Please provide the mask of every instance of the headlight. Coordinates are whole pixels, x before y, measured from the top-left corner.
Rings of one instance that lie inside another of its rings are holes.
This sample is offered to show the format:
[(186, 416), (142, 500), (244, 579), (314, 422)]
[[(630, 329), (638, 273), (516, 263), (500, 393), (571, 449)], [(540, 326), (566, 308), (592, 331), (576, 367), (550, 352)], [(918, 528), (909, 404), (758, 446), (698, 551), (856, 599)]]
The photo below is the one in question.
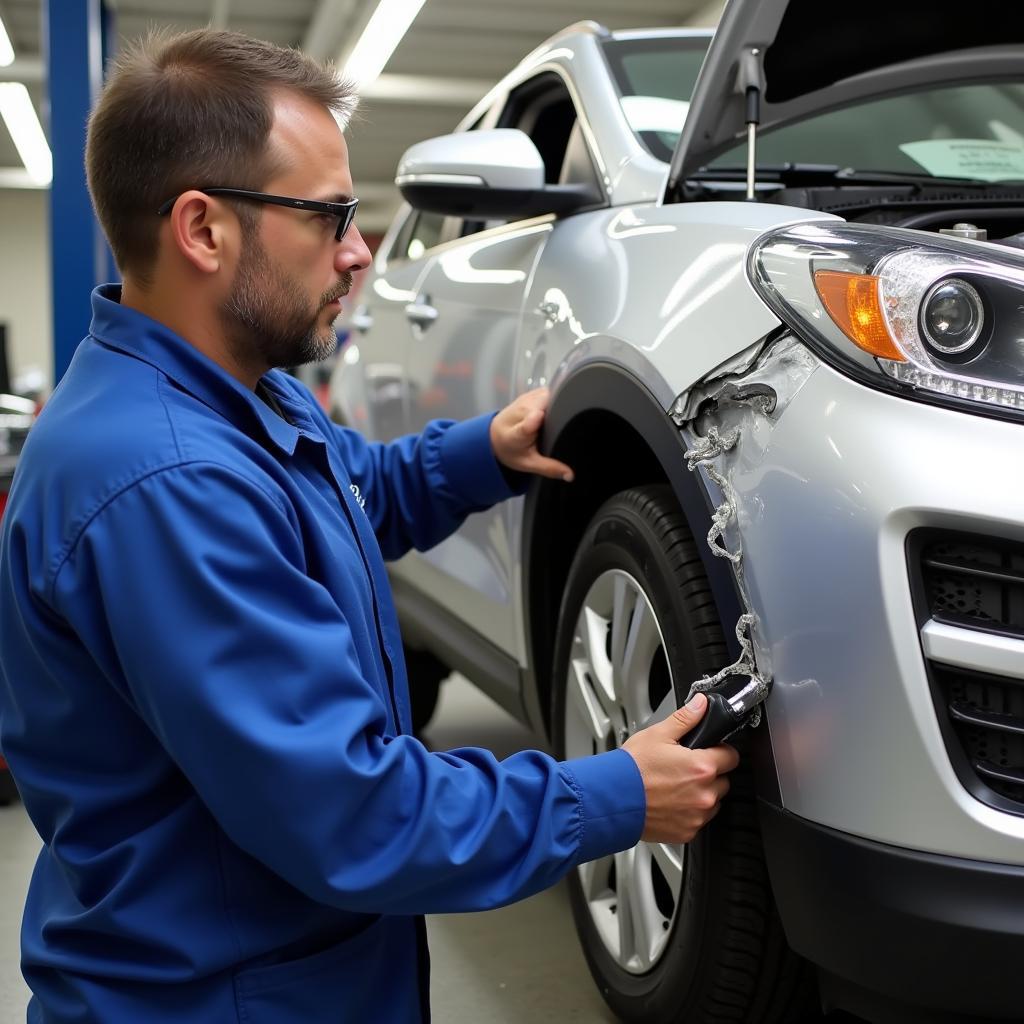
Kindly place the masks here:
[(985, 325), (984, 305), (977, 290), (966, 281), (956, 278), (947, 278), (934, 285), (926, 295), (921, 305), (921, 331), (927, 349), (939, 359), (959, 358), (966, 362), (980, 354), (984, 346), (983, 329)]
[(822, 357), (840, 369), (873, 386), (996, 416), (1024, 416), (1024, 261), (1011, 250), (987, 252), (956, 239), (900, 229), (843, 224), (813, 224), (771, 232), (754, 247), (750, 271), (754, 286), (778, 315)]

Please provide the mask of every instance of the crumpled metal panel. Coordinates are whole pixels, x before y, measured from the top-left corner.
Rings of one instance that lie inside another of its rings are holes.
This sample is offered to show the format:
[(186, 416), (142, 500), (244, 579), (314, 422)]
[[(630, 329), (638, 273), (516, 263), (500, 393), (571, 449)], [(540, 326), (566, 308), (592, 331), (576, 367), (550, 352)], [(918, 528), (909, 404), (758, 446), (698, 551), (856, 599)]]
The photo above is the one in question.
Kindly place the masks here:
[[(1024, 818), (997, 811), (974, 798), (959, 781), (950, 762), (931, 695), (910, 588), (906, 550), (907, 534), (923, 525), (1024, 538), (1024, 503), (1017, 478), (1006, 470), (1005, 453), (1019, 443), (1019, 426), (933, 407), (865, 388), (825, 365), (787, 335), (761, 348), (753, 361), (734, 361), (733, 372), (713, 375), (679, 398), (675, 411), (691, 449), (714, 430), (720, 438), (736, 432), (735, 442), (699, 468), (713, 502), (724, 492), (707, 471), (708, 464), (727, 482), (735, 508), (718, 539), (727, 551), (740, 554), (739, 586), (751, 626), (752, 657), (761, 676), (772, 681), (768, 719), (783, 807), (809, 820), (878, 842), (952, 856), (1024, 865)], [(746, 391), (758, 383), (775, 393), (775, 407), (769, 411), (764, 393)]]
[[(747, 675), (758, 684), (757, 701), (763, 701), (769, 694), (772, 680), (770, 646), (759, 638), (759, 620), (746, 585), (742, 541), (744, 520), (751, 510), (745, 496), (742, 501), (731, 482), (735, 466), (762, 458), (770, 438), (773, 418), (777, 418), (818, 366), (820, 361), (789, 335), (779, 341), (757, 345), (726, 362), (698, 386), (678, 396), (669, 413), (688, 441), (687, 460), (689, 470), (700, 472), (716, 506), (706, 541), (713, 554), (730, 561), (745, 610), (734, 627), (741, 652), (738, 659), (715, 674), (692, 682), (690, 693), (707, 692), (732, 675)], [(750, 718), (754, 728), (761, 722), (760, 707)]]

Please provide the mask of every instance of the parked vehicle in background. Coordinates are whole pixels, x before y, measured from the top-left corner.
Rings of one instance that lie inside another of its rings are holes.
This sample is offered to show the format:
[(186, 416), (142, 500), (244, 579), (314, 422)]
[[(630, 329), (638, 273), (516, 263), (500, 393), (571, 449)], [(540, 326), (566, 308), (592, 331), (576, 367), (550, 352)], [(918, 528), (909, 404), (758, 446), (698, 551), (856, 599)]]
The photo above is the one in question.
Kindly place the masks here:
[[(36, 402), (12, 395), (0, 394), (0, 517), (2, 517), (17, 461), (36, 413)], [(5, 761), (0, 753), (0, 807), (17, 798), (17, 792)]]
[(1024, 960), (1024, 507), (1018, 472), (1024, 424), (1024, 14), (1018, 5), (912, 0), (826, 9), (811, 0), (732, 0), (716, 34), (663, 30), (610, 33), (591, 23), (573, 26), (531, 54), (471, 111), (455, 134), (412, 147), (396, 177), (407, 201), (381, 246), (329, 393), (335, 418), (380, 439), (419, 429), (431, 417), (467, 418), (540, 384), (552, 387), (544, 448), (575, 468), (575, 484), (535, 480), (527, 496), (471, 518), (451, 540), (393, 565), (394, 590), (408, 644), (467, 676), (571, 757), (617, 747), (660, 708), (729, 665), (771, 686), (762, 724), (739, 738), (745, 758), (720, 816), (686, 848), (649, 844), (577, 869), (568, 882), (577, 929), (596, 984), (621, 1019), (649, 1024), (808, 1021), (824, 1005), (882, 1022), (1019, 1020), (1023, 1016), (1015, 966)]

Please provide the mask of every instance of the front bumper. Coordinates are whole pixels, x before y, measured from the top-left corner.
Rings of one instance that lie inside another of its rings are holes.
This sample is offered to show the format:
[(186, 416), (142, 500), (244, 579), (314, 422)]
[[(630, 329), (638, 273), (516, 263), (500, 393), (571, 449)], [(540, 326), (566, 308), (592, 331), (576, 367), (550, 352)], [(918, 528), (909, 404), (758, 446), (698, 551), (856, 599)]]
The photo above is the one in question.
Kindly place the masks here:
[(771, 420), (740, 422), (744, 434), (726, 468), (739, 499), (738, 516), (746, 591), (759, 620), (758, 635), (775, 684), (766, 710), (782, 807), (805, 820), (883, 844), (945, 856), (1024, 866), (1024, 815), (990, 806), (972, 794), (957, 775), (932, 696), (908, 574), (907, 538), (922, 527), (974, 532), (1024, 541), (1024, 495), (1018, 467), (1024, 440), (1024, 425), (969, 415), (873, 391), (820, 364)]
[(766, 804), (761, 804), (761, 824), (772, 882), (789, 945), (822, 968), (822, 989), (826, 1008), (841, 1007), (880, 1023), (907, 1024), (958, 1021), (1021, 1020), (1024, 1016), (1018, 968), (1024, 957), (1024, 867), (992, 864), (909, 851), (860, 839), (809, 823)]

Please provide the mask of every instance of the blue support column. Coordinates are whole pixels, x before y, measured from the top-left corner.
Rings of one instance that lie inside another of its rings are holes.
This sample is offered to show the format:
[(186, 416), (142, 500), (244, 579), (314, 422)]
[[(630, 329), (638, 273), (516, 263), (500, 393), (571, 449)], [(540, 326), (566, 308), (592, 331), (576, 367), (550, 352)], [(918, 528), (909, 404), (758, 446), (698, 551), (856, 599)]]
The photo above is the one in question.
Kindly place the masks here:
[(55, 384), (61, 379), (81, 338), (87, 331), (90, 317), (89, 294), (96, 284), (109, 279), (111, 263), (106, 244), (92, 211), (85, 177), (84, 156), (87, 117), (102, 85), (105, 42), (109, 30), (102, 0), (48, 0), (44, 6), (44, 40), (49, 92), (49, 130), (53, 159), (53, 177), (50, 196), (51, 285)]

